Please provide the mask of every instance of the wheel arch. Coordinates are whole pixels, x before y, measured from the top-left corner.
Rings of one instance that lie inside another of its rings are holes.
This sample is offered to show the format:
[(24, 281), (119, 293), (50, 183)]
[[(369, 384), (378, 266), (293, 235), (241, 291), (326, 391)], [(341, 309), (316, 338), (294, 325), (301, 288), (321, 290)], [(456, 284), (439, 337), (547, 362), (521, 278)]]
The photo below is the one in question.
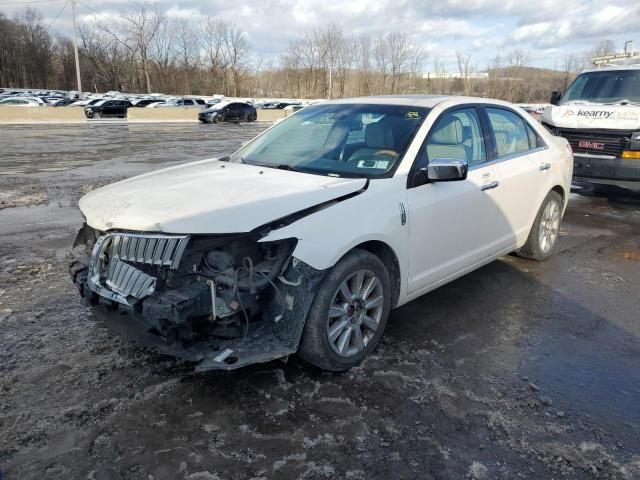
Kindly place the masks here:
[(375, 255), (383, 262), (390, 276), (392, 288), (392, 309), (398, 302), (401, 289), (401, 273), (400, 264), (397, 256), (393, 249), (385, 242), (377, 240), (369, 240), (354, 246), (348, 253), (356, 249), (366, 250)]
[(565, 189), (560, 185), (556, 185), (550, 190), (559, 194), (562, 200), (563, 204), (563, 209), (566, 208), (567, 200)]

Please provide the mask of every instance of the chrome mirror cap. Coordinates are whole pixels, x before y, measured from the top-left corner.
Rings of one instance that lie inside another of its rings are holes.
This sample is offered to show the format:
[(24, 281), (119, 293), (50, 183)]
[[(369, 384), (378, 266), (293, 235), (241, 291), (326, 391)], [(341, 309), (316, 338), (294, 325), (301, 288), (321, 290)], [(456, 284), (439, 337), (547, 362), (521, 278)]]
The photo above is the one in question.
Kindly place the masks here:
[(467, 179), (468, 167), (468, 162), (465, 160), (455, 159), (439, 158), (430, 161), (426, 169), (427, 178), (431, 181), (435, 182), (448, 181), (455, 181)]

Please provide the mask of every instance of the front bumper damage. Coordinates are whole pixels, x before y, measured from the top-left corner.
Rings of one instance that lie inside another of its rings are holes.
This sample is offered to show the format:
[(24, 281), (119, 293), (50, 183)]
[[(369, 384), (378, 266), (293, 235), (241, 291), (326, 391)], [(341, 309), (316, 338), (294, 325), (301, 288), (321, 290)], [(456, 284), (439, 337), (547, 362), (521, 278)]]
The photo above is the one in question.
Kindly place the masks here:
[(98, 232), (85, 224), (78, 234), (73, 250), (70, 271), (72, 279), (91, 308), (95, 318), (117, 333), (138, 343), (155, 348), (158, 352), (194, 362), (197, 371), (228, 370), (285, 357), (297, 351), (306, 319), (316, 288), (323, 274), (292, 256), (295, 240), (260, 243), (260, 235), (252, 233), (233, 235), (203, 236), (148, 234), (129, 232)]

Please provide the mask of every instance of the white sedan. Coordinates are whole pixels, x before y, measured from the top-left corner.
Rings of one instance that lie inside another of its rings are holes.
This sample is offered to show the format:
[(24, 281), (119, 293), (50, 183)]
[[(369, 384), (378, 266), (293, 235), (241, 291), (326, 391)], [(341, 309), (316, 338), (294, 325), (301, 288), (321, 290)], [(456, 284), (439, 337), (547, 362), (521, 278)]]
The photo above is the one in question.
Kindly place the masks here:
[(345, 371), (362, 361), (379, 343), (391, 309), (402, 305), (508, 253), (542, 261), (552, 253), (569, 196), (573, 156), (566, 140), (552, 136), (520, 109), (506, 102), (478, 98), (429, 96), (389, 96), (331, 101), (305, 108), (271, 127), (231, 156), (190, 163), (129, 179), (91, 192), (81, 199), (80, 208), (87, 220), (75, 243), (71, 275), (97, 318), (157, 347), (162, 352), (195, 361), (199, 370), (229, 369), (297, 354), (313, 364), (331, 371)]
[(14, 97), (8, 97), (0, 100), (0, 106), (7, 106), (30, 107), (38, 107), (47, 105), (43, 100), (37, 97), (20, 97), (16, 96)]

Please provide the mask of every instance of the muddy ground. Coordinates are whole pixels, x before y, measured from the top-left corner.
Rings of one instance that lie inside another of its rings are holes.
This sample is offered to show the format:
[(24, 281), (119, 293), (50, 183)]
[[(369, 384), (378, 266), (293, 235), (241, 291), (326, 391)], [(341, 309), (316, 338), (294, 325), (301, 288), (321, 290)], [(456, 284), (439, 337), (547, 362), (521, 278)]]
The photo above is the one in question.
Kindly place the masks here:
[(0, 130), (0, 470), (4, 480), (51, 479), (183, 479), (198, 480), (295, 478), (378, 479), (402, 478), (439, 479), (639, 479), (640, 470), (640, 196), (608, 190), (605, 195), (586, 189), (573, 192), (556, 255), (542, 264), (507, 256), (392, 313), (386, 336), (377, 351), (362, 366), (342, 375), (324, 374), (295, 358), (229, 373), (194, 374), (188, 367), (116, 338), (94, 322), (68, 278), (64, 256), (82, 219), (76, 207), (80, 195), (99, 185), (153, 169), (228, 152), (260, 131), (263, 125), (182, 125), (3, 126)]

